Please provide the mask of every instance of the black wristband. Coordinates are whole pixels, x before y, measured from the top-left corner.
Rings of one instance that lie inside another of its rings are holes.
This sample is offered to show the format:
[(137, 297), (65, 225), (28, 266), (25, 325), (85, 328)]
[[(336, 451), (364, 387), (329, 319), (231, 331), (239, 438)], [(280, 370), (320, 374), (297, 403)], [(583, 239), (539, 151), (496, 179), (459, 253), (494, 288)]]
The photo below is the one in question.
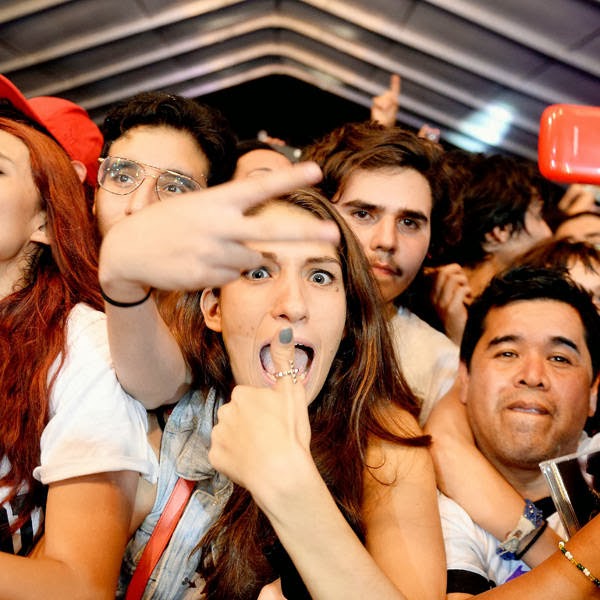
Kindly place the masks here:
[(106, 295), (102, 288), (100, 286), (100, 292), (103, 299), (109, 304), (116, 307), (123, 308), (127, 308), (137, 306), (142, 304), (147, 301), (151, 294), (153, 290), (152, 286), (146, 295), (142, 299), (132, 302), (121, 302), (113, 299)]
[(547, 527), (548, 523), (545, 519), (543, 523), (540, 527), (535, 533), (532, 538), (521, 551), (515, 554), (515, 559), (520, 560), (529, 550), (541, 536)]

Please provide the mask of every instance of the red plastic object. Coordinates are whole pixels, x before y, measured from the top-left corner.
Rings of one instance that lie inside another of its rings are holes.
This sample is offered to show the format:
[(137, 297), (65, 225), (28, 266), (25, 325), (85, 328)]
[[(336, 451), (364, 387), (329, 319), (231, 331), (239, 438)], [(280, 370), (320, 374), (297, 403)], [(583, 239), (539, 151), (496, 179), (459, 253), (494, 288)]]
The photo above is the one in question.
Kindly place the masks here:
[(538, 162), (541, 173), (547, 178), (557, 182), (600, 184), (600, 107), (562, 104), (556, 104), (547, 107), (542, 113), (538, 143)]

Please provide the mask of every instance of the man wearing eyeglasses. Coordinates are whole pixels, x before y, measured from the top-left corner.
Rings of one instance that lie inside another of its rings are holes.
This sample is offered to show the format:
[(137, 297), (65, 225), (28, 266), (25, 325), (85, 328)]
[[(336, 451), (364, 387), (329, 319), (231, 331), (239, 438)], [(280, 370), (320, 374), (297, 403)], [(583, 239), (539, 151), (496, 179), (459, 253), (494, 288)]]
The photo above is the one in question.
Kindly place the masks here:
[(153, 203), (184, 193), (195, 191), (230, 180), (235, 168), (235, 137), (224, 117), (215, 109), (186, 98), (157, 92), (139, 94), (115, 106), (108, 114), (102, 127), (105, 141), (100, 161), (94, 209), (100, 233), (103, 237), (114, 223)]
[[(161, 92), (142, 92), (118, 104), (108, 113), (102, 126), (105, 141), (99, 161), (98, 180), (93, 210), (101, 237), (105, 238), (114, 225), (156, 203), (174, 200), (230, 179), (235, 169), (235, 136), (226, 119), (219, 111), (190, 99)], [(147, 405), (171, 404), (177, 401), (185, 390), (187, 371), (179, 349), (161, 316), (151, 290), (142, 293), (144, 302), (140, 302), (140, 287), (133, 282), (124, 289), (122, 285), (115, 289), (110, 280), (101, 279), (114, 365), (126, 365), (124, 372), (117, 373), (126, 390)], [(144, 365), (149, 366), (156, 377), (148, 378)], [(123, 249), (119, 249), (117, 262), (124, 260)]]

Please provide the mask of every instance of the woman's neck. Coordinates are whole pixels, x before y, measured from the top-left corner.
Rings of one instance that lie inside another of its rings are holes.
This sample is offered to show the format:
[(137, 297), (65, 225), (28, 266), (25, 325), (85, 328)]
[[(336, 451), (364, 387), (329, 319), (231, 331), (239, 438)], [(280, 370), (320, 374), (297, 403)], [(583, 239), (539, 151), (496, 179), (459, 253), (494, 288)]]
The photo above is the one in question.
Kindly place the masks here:
[(395, 302), (391, 301), (384, 304), (384, 314), (386, 318), (387, 319), (391, 319), (398, 312), (398, 308), (397, 307), (394, 303)]
[(22, 285), (25, 267), (26, 265), (26, 258), (22, 255), (20, 258), (4, 262), (0, 262), (0, 300), (13, 293)]

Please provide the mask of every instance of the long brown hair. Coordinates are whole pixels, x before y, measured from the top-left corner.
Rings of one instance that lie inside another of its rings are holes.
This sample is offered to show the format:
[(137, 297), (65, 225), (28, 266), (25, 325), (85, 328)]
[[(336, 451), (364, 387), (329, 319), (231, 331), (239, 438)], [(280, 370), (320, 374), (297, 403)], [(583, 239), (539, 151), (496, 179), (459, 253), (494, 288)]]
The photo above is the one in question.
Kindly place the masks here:
[(55, 361), (64, 359), (67, 316), (77, 302), (85, 302), (97, 309), (103, 308), (97, 285), (97, 246), (82, 186), (65, 152), (47, 136), (26, 125), (0, 118), (0, 129), (20, 139), (28, 147), (33, 181), (40, 195), (41, 207), (47, 214), (46, 232), (50, 241), (50, 246), (39, 245), (30, 257), (18, 289), (0, 300), (0, 457), (8, 458), (10, 471), (0, 479), (0, 485), (13, 488), (7, 500), (15, 496), (22, 482), (28, 484), (30, 492), (13, 530), (17, 529), (29, 516), (40, 497), (41, 487), (31, 475), (40, 460), (40, 438), (48, 419), (48, 407)]
[[(390, 430), (391, 413), (398, 406), (416, 416), (419, 404), (403, 379), (397, 364), (376, 284), (358, 242), (331, 204), (315, 190), (301, 190), (271, 202), (287, 202), (308, 211), (319, 219), (335, 221), (341, 233), (339, 249), (347, 301), (345, 331), (324, 386), (309, 408), (311, 428), (311, 452), (320, 473), (338, 505), (360, 538), (365, 539), (361, 512), (365, 454), (368, 437), (375, 436), (403, 444), (419, 446), (428, 444), (429, 436), (417, 435), (395, 426), (395, 431), (405, 431), (405, 435), (398, 435)], [(275, 535), (269, 521), (258, 508), (247, 490), (236, 486), (220, 517), (201, 541), (201, 572), (206, 581), (205, 592), (210, 599), (256, 598), (261, 587), (276, 576), (263, 551), (275, 542)], [(221, 335), (208, 329), (198, 314), (198, 294), (186, 296), (180, 308), (181, 317), (179, 337), (195, 377), (196, 385), (205, 392), (213, 387), (225, 398), (229, 397), (234, 381)]]

